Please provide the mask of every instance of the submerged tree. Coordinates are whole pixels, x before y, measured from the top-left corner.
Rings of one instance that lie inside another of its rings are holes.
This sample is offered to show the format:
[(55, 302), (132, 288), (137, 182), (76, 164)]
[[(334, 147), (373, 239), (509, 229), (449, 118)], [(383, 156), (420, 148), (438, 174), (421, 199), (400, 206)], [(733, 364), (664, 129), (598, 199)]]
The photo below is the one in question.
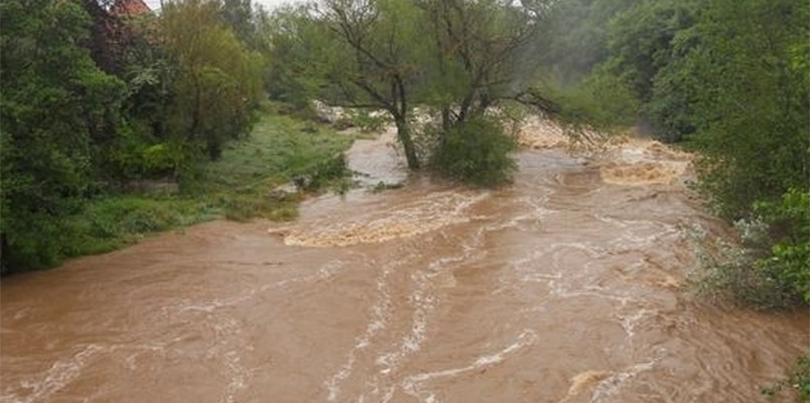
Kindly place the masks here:
[(324, 98), (333, 103), (348, 106), (382, 108), (390, 113), (396, 125), (409, 167), (416, 170), (422, 163), (422, 157), (414, 144), (411, 112), (415, 105), (439, 110), (443, 120), (438, 136), (445, 137), (453, 127), (481, 114), (499, 99), (515, 92), (519, 70), (516, 63), (522, 47), (539, 25), (545, 2), (526, 2), (522, 7), (505, 0), (446, 1), (366, 0), (325, 0), (295, 9), (290, 8), (276, 15), (277, 23), (273, 48), (277, 77), (287, 80), (286, 90), (297, 91)]
[(454, 124), (466, 121), (469, 117), (479, 115), (500, 99), (515, 95), (535, 72), (522, 63), (524, 47), (540, 28), (546, 9), (546, 2), (524, 2), (520, 6), (511, 1), (495, 0), (466, 1), (462, 0), (423, 0), (418, 3), (427, 16), (431, 41), (430, 51), (433, 57), (427, 60), (430, 65), (425, 91), (427, 101), (441, 109), (443, 129), (448, 130)]
[(416, 169), (420, 166), (413, 140), (410, 123), (413, 104), (413, 90), (422, 71), (419, 54), (420, 48), (416, 38), (421, 37), (418, 10), (411, 2), (396, 0), (326, 0), (320, 3), (285, 9), (275, 15), (275, 30), (273, 34), (273, 56), (275, 67), (276, 88), (295, 93), (294, 98), (322, 97), (333, 104), (384, 109), (392, 116), (398, 130), (398, 138), (403, 146), (409, 168)]

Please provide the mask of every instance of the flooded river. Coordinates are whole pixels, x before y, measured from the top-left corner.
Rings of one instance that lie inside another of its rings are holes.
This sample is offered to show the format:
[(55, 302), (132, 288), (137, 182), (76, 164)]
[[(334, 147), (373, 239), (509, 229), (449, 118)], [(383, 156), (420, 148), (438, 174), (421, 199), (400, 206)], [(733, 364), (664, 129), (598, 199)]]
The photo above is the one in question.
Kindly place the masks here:
[[(358, 402), (449, 403), (492, 402), (751, 402), (764, 400), (758, 390), (779, 377), (810, 344), (807, 313), (770, 315), (711, 305), (689, 295), (682, 282), (696, 264), (694, 246), (686, 235), (692, 228), (719, 235), (726, 230), (697, 207), (682, 184), (689, 158), (655, 143), (629, 142), (598, 160), (571, 156), (561, 149), (526, 140), (514, 185), (500, 190), (463, 189), (416, 176), (403, 188), (375, 193), (360, 189), (343, 196), (323, 196), (303, 203), (299, 220), (293, 224), (214, 222), (154, 237), (122, 251), (74, 260), (55, 270), (4, 278), (0, 298), (0, 399), (4, 402)], [(351, 153), (353, 169), (364, 172), (367, 183), (404, 177), (384, 137), (377, 141), (359, 141)]]

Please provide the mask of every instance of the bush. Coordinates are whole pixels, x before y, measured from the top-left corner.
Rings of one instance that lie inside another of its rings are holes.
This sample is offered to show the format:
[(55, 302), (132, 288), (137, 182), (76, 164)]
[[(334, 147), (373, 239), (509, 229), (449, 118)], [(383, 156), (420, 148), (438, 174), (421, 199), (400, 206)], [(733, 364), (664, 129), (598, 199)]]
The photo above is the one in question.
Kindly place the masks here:
[(756, 203), (754, 209), (759, 219), (767, 225), (768, 232), (763, 244), (760, 247), (770, 252), (755, 262), (755, 269), (780, 289), (791, 295), (796, 299), (802, 299), (810, 304), (810, 190), (803, 190), (791, 189), (783, 195), (781, 201), (777, 203), (762, 202)]
[(516, 162), (509, 153), (517, 147), (514, 139), (504, 134), (501, 124), (493, 119), (485, 117), (475, 117), (467, 121), (460, 122), (443, 135), (439, 145), (432, 157), (431, 163), (438, 172), (452, 179), (461, 181), (473, 185), (490, 187), (499, 185), (510, 181), (513, 173), (516, 169)]
[(353, 122), (362, 132), (369, 133), (375, 133), (383, 130), (388, 122), (385, 115), (374, 114), (364, 109), (360, 109), (355, 112), (352, 117)]
[(347, 178), (350, 174), (344, 154), (341, 153), (333, 157), (317, 162), (309, 174), (309, 181), (304, 188), (309, 191), (317, 191), (326, 188), (332, 188), (340, 193), (344, 193), (348, 188), (343, 179)]
[(738, 301), (761, 309), (787, 308), (803, 302), (810, 303), (810, 191), (793, 189), (787, 192), (779, 202), (759, 202), (754, 205), (755, 216), (751, 219), (739, 220), (735, 224), (741, 234), (741, 246), (737, 247), (725, 245), (721, 246), (719, 256), (704, 256), (703, 266), (706, 270), (704, 276), (697, 281), (699, 291), (705, 294), (716, 294), (729, 295)]

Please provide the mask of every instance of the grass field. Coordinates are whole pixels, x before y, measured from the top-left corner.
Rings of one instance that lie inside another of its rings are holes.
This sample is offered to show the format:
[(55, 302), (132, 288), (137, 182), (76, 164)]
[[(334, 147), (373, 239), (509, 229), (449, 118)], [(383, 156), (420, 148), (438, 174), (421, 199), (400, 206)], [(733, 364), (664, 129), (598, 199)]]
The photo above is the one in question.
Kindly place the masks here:
[(261, 118), (248, 138), (231, 143), (218, 161), (203, 163), (192, 177), (182, 182), (180, 192), (176, 194), (125, 194), (109, 195), (90, 201), (76, 214), (65, 218), (64, 238), (57, 240), (55, 246), (61, 247), (61, 256), (69, 257), (106, 252), (132, 243), (148, 234), (217, 219), (248, 220), (252, 218), (264, 218), (272, 220), (289, 220), (296, 217), (298, 203), (303, 196), (279, 197), (272, 190), (298, 176), (307, 176), (309, 180), (308, 190), (314, 193), (330, 187), (346, 188), (347, 181), (341, 153), (351, 145), (353, 138), (336, 134), (330, 127), (276, 115), (266, 115)]

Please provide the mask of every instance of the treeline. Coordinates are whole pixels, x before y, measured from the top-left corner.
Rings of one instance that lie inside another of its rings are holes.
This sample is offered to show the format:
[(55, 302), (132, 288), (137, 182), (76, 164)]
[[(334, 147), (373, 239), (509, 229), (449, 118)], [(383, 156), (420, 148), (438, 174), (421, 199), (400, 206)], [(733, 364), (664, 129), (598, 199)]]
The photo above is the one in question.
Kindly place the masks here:
[(131, 181), (157, 178), (174, 181), (193, 171), (198, 161), (218, 158), (226, 142), (247, 134), (255, 117), (254, 112), (263, 95), (267, 64), (259, 31), (263, 15), (252, 8), (249, 0), (190, 0), (166, 2), (159, 15), (137, 8), (144, 4), (136, 0), (109, 2), (90, 0), (11, 0), (0, 3), (1, 26), (0, 37), (0, 143), (2, 175), (0, 221), (3, 271), (47, 267), (71, 253), (60, 240), (73, 235), (64, 218), (81, 211), (86, 201), (125, 189)]
[(576, 93), (607, 77), (618, 79), (624, 89), (613, 94), (620, 103), (637, 105), (633, 116), (642, 128), (663, 141), (678, 142), (698, 153), (697, 167), (700, 179), (698, 186), (720, 216), (736, 223), (743, 235), (743, 253), (716, 263), (714, 274), (708, 280), (759, 306), (783, 306), (802, 299), (810, 301), (810, 102), (810, 3), (806, 0), (573, 0), (558, 3), (544, 39), (536, 44), (542, 55), (547, 87), (566, 88), (560, 92)]

